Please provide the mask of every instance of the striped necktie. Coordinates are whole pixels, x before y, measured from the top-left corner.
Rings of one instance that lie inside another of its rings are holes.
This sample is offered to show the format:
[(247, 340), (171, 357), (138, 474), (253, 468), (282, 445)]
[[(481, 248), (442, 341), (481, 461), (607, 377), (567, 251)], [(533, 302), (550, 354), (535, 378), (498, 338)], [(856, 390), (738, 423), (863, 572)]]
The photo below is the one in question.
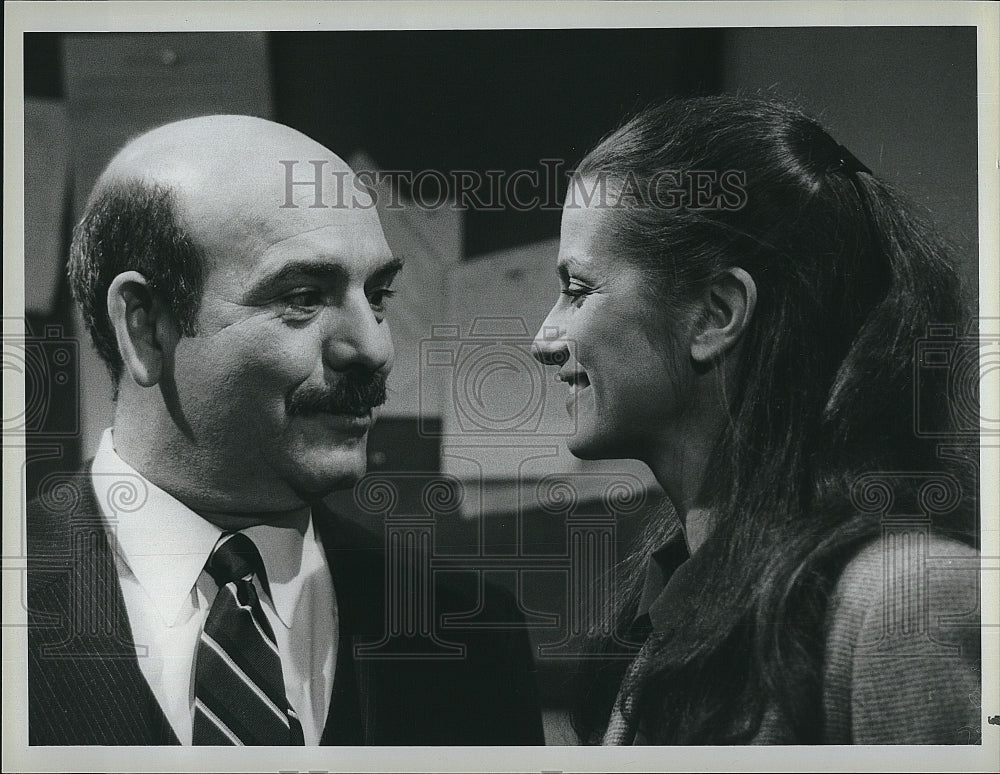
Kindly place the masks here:
[(251, 540), (241, 533), (227, 533), (220, 538), (205, 567), (220, 588), (207, 618), (196, 655), (193, 745), (300, 745), (304, 743), (300, 723), (286, 698), (278, 650), (272, 628), (264, 615), (252, 578), (256, 574), (265, 589), (266, 579), (260, 554)]

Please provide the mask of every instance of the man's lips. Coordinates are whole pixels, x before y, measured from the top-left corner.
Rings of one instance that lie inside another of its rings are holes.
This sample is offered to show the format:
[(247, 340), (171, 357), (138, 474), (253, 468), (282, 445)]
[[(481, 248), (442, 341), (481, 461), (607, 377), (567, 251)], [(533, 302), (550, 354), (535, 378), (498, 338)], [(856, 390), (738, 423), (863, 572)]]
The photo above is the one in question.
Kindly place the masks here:
[(335, 431), (350, 435), (362, 435), (370, 429), (373, 421), (371, 412), (361, 415), (345, 414), (319, 411), (306, 413), (301, 415), (318, 421)]

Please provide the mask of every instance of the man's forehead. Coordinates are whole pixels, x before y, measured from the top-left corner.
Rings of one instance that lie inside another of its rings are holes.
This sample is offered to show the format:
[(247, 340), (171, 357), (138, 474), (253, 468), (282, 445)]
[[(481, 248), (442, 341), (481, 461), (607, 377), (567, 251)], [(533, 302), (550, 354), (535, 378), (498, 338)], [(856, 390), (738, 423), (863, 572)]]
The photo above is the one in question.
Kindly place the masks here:
[(178, 192), (179, 196), (191, 208), (212, 211), (220, 218), (224, 219), (239, 211), (251, 211), (258, 215), (291, 214), (326, 210), (347, 211), (372, 209), (375, 201), (367, 189), (358, 183), (353, 171), (334, 155), (318, 160), (318, 173), (305, 180), (293, 180), (287, 165), (291, 163), (279, 152), (267, 156), (257, 155), (250, 162), (225, 165), (207, 165), (189, 164), (171, 169), (167, 174), (154, 174), (157, 180), (164, 178), (167, 185)]
[(312, 139), (288, 127), (248, 116), (208, 116), (165, 125), (135, 139), (116, 156), (101, 179), (105, 184), (134, 178), (172, 191), (178, 222), (205, 254), (211, 266), (226, 264), (249, 271), (274, 250), (300, 255), (380, 258), (391, 256), (374, 205), (374, 199), (341, 158)]
[(316, 207), (311, 198), (296, 197), (290, 202), (283, 198), (283, 192), (271, 186), (253, 185), (248, 181), (239, 181), (230, 188), (183, 190), (178, 192), (179, 214), (181, 220), (196, 242), (209, 249), (222, 247), (246, 252), (249, 256), (258, 255), (280, 242), (313, 243), (317, 248), (327, 245), (338, 252), (382, 250), (385, 240), (378, 215), (369, 201), (351, 202), (341, 207), (326, 206)]
[[(276, 223), (293, 223), (296, 218), (274, 218), (279, 210), (323, 210), (330, 205), (347, 211), (372, 205), (363, 186), (356, 185), (352, 170), (339, 156), (305, 135), (289, 127), (253, 117), (219, 115), (179, 121), (152, 130), (127, 144), (110, 163), (97, 187), (124, 180), (141, 180), (173, 191), (181, 214), (195, 226), (224, 227), (230, 222), (252, 227)], [(345, 193), (335, 202), (326, 201), (341, 188)]]
[(377, 216), (365, 213), (340, 213), (333, 217), (325, 218), (315, 216), (301, 219), (290, 216), (271, 221), (260, 229), (258, 243), (261, 261), (276, 255), (293, 254), (299, 256), (315, 256), (348, 264), (382, 259), (386, 255), (391, 255)]

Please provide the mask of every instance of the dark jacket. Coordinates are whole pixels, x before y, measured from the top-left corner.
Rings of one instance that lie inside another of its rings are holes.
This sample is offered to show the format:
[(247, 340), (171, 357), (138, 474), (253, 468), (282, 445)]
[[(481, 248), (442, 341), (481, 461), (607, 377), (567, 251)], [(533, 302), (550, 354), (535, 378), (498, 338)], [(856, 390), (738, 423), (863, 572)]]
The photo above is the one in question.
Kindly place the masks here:
[[(435, 624), (445, 615), (478, 612), (476, 620), (494, 622), (490, 627), (445, 627), (431, 636), (387, 637), (384, 540), (318, 506), (314, 507), (314, 521), (326, 550), (338, 603), (339, 639), (333, 694), (321, 745), (535, 745), (544, 743), (530, 646), (512, 596), (494, 587), (481, 588), (475, 575), (435, 580)], [(87, 466), (82, 472), (61, 477), (27, 506), (29, 745), (158, 745), (179, 743), (140, 671), (114, 559)]]

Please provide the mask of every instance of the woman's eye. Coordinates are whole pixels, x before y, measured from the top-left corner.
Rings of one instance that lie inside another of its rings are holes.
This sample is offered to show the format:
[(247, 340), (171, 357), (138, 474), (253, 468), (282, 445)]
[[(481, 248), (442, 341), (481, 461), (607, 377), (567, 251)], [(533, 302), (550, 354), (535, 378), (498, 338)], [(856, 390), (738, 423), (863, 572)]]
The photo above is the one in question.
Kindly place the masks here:
[(589, 294), (590, 289), (586, 287), (574, 284), (570, 284), (568, 287), (562, 288), (561, 293), (575, 303), (582, 300), (585, 296)]
[(373, 310), (379, 313), (384, 313), (388, 302), (395, 294), (395, 291), (389, 288), (380, 288), (373, 291), (369, 294), (369, 302)]

